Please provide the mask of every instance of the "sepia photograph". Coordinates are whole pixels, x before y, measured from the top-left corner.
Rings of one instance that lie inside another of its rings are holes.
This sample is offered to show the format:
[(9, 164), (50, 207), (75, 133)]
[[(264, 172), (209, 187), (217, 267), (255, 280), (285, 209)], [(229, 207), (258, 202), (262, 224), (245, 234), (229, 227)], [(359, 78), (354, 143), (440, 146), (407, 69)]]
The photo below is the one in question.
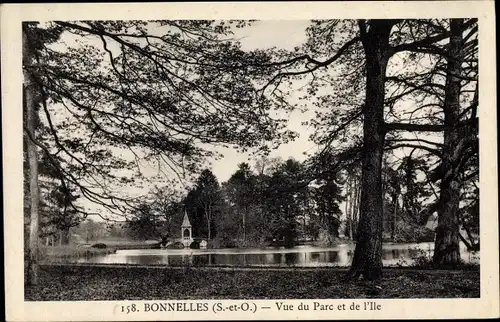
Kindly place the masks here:
[[(362, 17), (245, 19), (146, 18), (142, 19), (46, 19), (22, 19), (18, 25), (19, 63), (17, 90), (23, 99), (7, 109), (19, 109), (18, 153), (17, 178), (23, 194), (16, 196), (19, 212), (9, 214), (22, 230), (4, 232), (6, 237), (19, 233), (19, 272), (22, 301), (30, 304), (117, 301), (109, 310), (123, 318), (147, 318), (175, 319), (169, 312), (205, 312), (227, 319), (229, 311), (254, 316), (291, 311), (313, 315), (317, 312), (362, 311), (366, 314), (383, 310), (381, 299), (485, 299), (484, 285), (498, 280), (498, 255), (483, 254), (484, 248), (498, 252), (498, 232), (484, 237), (484, 225), (498, 225), (496, 185), (484, 202), (485, 176), (496, 179), (496, 158), (485, 169), (484, 149), (496, 149), (496, 97), (483, 104), (479, 88), (486, 69), (494, 70), (494, 61), (479, 63), (484, 41), (482, 19), (477, 13), (442, 17)], [(483, 142), (483, 122), (493, 122), (487, 143)], [(494, 299), (486, 316), (499, 312)], [(498, 300), (498, 285), (487, 294)]]

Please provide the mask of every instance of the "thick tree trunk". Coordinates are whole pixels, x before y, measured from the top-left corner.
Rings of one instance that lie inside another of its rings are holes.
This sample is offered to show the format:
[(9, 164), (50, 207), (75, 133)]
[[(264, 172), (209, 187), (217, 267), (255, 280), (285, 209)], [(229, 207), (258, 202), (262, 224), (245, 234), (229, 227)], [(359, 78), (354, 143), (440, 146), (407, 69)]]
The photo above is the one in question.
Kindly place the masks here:
[(382, 171), (382, 160), (385, 134), (383, 114), (384, 110), (385, 79), (388, 56), (388, 41), (393, 22), (386, 20), (371, 20), (369, 30), (362, 31), (362, 40), (366, 55), (367, 74), (366, 93), (364, 112), (363, 139), (364, 145), (362, 160), (362, 166), (360, 218), (357, 230), (357, 241), (352, 266), (349, 272), (350, 277), (356, 278), (362, 275), (365, 279), (372, 280), (379, 279), (382, 275), (382, 242), (383, 220)]
[[(32, 285), (36, 285), (38, 281), (39, 233), (39, 197), (38, 174), (38, 162), (37, 149), (35, 143), (31, 140), (35, 138), (36, 111), (35, 104), (34, 85), (30, 75), (24, 68), (24, 87), (26, 115), (26, 129), (29, 133), (27, 141), (27, 150), (29, 169), (30, 201), (30, 226), (28, 256), (27, 282)], [(27, 36), (23, 30), (23, 64), (28, 65), (32, 59), (28, 43)]]
[(460, 105), (460, 78), (456, 76), (461, 74), (462, 55), (461, 52), (462, 43), (461, 19), (451, 19), (451, 33), (447, 66), (447, 75), (445, 87), (444, 118), (445, 125), (449, 126), (444, 130), (444, 145), (442, 162), (443, 176), (440, 186), (440, 206), (438, 212), (438, 225), (436, 231), (435, 247), (433, 260), (435, 265), (439, 267), (450, 266), (455, 266), (460, 263), (459, 230), (458, 216), (460, 196), (460, 184), (455, 169), (460, 157), (461, 150), (460, 137), (460, 131), (457, 125), (459, 121)]

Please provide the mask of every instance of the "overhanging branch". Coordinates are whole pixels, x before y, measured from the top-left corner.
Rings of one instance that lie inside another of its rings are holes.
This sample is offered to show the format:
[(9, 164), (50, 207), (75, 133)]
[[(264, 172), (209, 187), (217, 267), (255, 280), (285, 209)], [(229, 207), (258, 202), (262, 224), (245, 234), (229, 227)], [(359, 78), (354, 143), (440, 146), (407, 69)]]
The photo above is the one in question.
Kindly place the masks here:
[[(351, 46), (359, 41), (361, 37), (354, 37), (343, 45), (337, 52), (334, 56), (322, 62), (311, 58), (310, 56), (306, 55), (298, 57), (304, 60), (308, 63), (314, 64), (316, 66), (300, 71), (287, 72), (279, 73), (272, 78), (264, 87), (259, 90), (260, 92), (264, 92), (268, 86), (269, 86), (277, 80), (287, 76), (294, 76), (313, 72), (321, 67), (326, 67), (334, 62), (344, 54), (344, 52), (348, 50)], [(300, 61), (300, 59), (295, 59), (292, 61)], [(284, 62), (285, 63), (289, 63), (291, 60)], [(276, 65), (278, 63), (272, 63)]]
[(401, 143), (403, 144), (388, 145), (388, 146), (383, 149), (386, 150), (391, 150), (399, 148), (412, 148), (421, 149), (429, 152), (441, 158), (442, 156), (442, 154), (440, 150), (433, 148), (431, 148), (427, 146), (415, 144), (407, 144)]
[(445, 125), (423, 124), (400, 123), (385, 123), (384, 126), (386, 132), (393, 131), (398, 131), (421, 132), (440, 132), (445, 131), (446, 127)]

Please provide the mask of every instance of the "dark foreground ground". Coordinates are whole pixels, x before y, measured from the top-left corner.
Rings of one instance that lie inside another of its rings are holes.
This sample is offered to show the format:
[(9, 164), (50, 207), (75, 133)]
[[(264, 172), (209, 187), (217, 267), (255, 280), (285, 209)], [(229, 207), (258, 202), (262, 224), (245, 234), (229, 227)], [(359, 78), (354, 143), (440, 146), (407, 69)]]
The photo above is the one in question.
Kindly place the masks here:
[(191, 268), (72, 266), (47, 265), (40, 268), (40, 284), (34, 287), (25, 286), (25, 299), (29, 301), (88, 300), (116, 300), (191, 299), (315, 299), (348, 298), (468, 298), (480, 296), (480, 281), (478, 269), (459, 271), (438, 271), (407, 269), (385, 269), (383, 280), (378, 283), (381, 289), (366, 281), (344, 281), (345, 269), (235, 269), (221, 268), (203, 269)]

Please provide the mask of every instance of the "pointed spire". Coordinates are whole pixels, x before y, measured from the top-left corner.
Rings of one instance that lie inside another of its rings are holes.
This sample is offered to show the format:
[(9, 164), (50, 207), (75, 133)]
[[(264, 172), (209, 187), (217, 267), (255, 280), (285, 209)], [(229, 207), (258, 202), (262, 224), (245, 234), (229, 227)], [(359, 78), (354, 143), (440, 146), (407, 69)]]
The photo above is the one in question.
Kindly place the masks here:
[(191, 227), (191, 226), (186, 210), (185, 211), (185, 212), (182, 225), (183, 228), (187, 227)]

